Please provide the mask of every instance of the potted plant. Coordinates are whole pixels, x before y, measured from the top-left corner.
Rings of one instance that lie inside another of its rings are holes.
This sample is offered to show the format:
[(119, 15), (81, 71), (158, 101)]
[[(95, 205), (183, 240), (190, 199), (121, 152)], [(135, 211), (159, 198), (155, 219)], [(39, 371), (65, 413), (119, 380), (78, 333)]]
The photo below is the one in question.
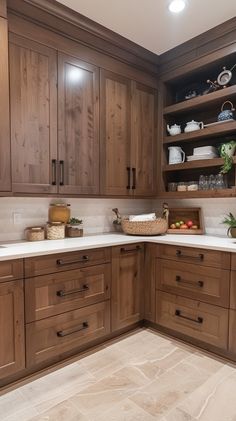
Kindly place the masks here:
[(236, 238), (236, 219), (232, 213), (229, 213), (222, 222), (224, 224), (228, 226), (227, 235), (231, 234), (231, 237)]
[(82, 237), (83, 235), (83, 230), (82, 225), (83, 221), (82, 220), (78, 218), (72, 217), (68, 222), (68, 223), (66, 226), (66, 236), (69, 237)]
[(220, 157), (223, 158), (224, 162), (223, 166), (221, 168), (220, 172), (221, 174), (225, 174), (229, 172), (231, 169), (233, 165), (233, 157), (235, 152), (236, 146), (236, 141), (232, 140), (232, 141), (221, 144), (220, 148), (219, 149)]

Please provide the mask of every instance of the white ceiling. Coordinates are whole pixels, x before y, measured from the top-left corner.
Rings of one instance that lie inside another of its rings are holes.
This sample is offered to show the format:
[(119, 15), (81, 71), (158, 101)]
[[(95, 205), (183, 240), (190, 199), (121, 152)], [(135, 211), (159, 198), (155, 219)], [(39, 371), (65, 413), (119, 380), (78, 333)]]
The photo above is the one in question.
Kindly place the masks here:
[(63, 0), (57, 0), (61, 3), (73, 9), (136, 43), (155, 53), (160, 54), (180, 44), (225, 21), (236, 16), (236, 0), (187, 0), (187, 6), (185, 10), (177, 15), (170, 13), (168, 9), (169, 0)]

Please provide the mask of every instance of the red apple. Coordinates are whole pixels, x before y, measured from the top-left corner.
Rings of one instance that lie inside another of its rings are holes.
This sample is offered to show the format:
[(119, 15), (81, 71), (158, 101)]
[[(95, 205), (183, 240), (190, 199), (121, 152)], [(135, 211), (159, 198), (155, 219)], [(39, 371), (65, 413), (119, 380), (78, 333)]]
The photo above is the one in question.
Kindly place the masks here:
[(189, 228), (190, 228), (194, 225), (192, 220), (190, 220), (186, 223), (188, 227)]

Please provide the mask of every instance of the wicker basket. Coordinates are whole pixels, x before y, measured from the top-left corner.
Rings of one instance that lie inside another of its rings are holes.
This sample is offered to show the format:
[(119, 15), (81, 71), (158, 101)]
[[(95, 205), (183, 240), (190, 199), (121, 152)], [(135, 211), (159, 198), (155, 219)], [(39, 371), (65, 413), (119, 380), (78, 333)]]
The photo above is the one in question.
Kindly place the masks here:
[(156, 220), (150, 221), (130, 221), (127, 219), (122, 219), (121, 224), (123, 230), (126, 234), (133, 235), (159, 235), (164, 234), (167, 232), (168, 226), (167, 220), (163, 218), (157, 218)]

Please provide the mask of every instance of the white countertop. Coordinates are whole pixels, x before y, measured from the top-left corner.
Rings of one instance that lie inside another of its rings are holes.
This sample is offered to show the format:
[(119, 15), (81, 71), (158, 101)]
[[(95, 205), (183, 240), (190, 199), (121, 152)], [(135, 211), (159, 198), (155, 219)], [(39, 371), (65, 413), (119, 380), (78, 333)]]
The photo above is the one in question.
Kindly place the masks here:
[(130, 236), (120, 233), (110, 233), (108, 234), (104, 234), (88, 236), (77, 238), (67, 238), (63, 240), (47, 240), (39, 242), (30, 242), (22, 241), (0, 244), (0, 261), (51, 254), (105, 247), (129, 244), (140, 242), (148, 242), (160, 244), (165, 244), (190, 247), (201, 248), (231, 252), (236, 252), (236, 239), (224, 237), (204, 235), (179, 235), (169, 234), (162, 236)]

